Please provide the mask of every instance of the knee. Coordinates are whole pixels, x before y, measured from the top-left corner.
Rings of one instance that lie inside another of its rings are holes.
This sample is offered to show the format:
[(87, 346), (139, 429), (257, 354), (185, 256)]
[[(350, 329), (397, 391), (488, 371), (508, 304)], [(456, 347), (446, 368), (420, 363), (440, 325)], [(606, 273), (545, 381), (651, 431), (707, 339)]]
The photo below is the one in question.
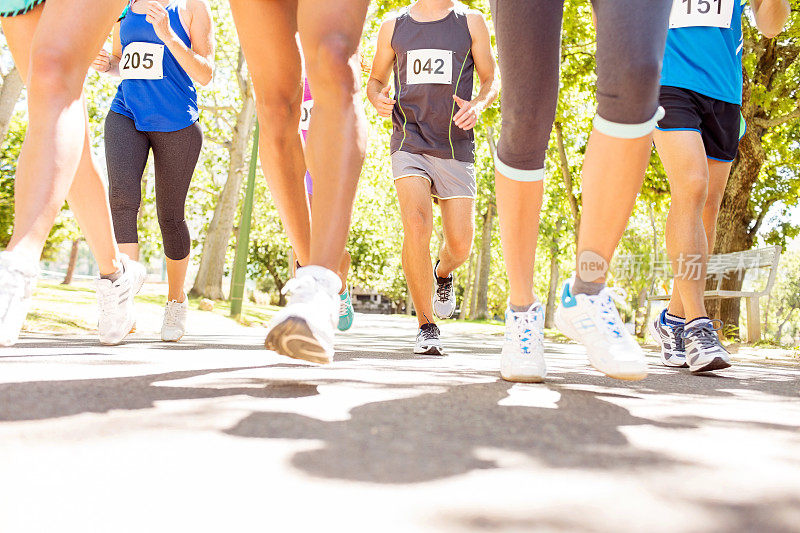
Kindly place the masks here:
[(306, 51), (307, 65), (309, 76), (315, 81), (314, 90), (314, 98), (321, 101), (332, 100), (336, 102), (346, 100), (351, 100), (358, 91), (356, 61), (357, 43), (340, 32), (332, 31), (320, 39), (316, 46)]
[(415, 209), (404, 217), (404, 224), (406, 235), (406, 237), (417, 238), (429, 238), (433, 230), (432, 218), (421, 209)]
[(75, 67), (75, 58), (67, 51), (54, 46), (38, 46), (31, 51), (31, 65), (28, 83), (31, 99), (35, 100), (45, 98), (62, 100), (66, 97), (77, 98), (81, 93), (85, 73)]
[(138, 215), (140, 205), (140, 201), (138, 196), (123, 193), (112, 186), (110, 190), (109, 201), (110, 209), (115, 216), (129, 214), (135, 217)]
[(302, 98), (302, 94), (299, 90), (276, 91), (272, 90), (267, 94), (257, 95), (256, 102), (261, 128), (261, 134), (263, 141), (269, 144), (281, 147), (286, 139), (298, 135), (298, 126), (300, 119), (300, 114)]
[(613, 72), (603, 73), (604, 83), (598, 82), (598, 113), (607, 120), (627, 124), (639, 124), (651, 120), (658, 105), (658, 93), (660, 84), (661, 61), (657, 56), (633, 58), (616, 66)]
[(708, 180), (706, 175), (702, 173), (696, 173), (688, 176), (671, 190), (673, 201), (679, 203), (684, 208), (693, 208), (698, 210), (702, 209), (706, 203), (708, 195)]
[(462, 264), (468, 260), (472, 244), (471, 235), (466, 235), (447, 243), (447, 247), (452, 259), (457, 263)]

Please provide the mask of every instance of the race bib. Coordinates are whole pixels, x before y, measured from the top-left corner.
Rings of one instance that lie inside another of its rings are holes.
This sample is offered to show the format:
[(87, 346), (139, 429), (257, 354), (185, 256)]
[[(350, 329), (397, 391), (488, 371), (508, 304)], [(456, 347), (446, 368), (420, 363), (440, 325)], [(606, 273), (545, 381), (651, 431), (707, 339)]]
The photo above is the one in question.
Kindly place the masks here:
[(730, 28), (733, 14), (734, 2), (739, 0), (673, 0), (669, 23), (669, 28), (698, 27), (707, 27)]
[(151, 43), (139, 42), (133, 42), (126, 46), (123, 51), (119, 66), (121, 78), (126, 79), (153, 80), (163, 79), (163, 67), (164, 45)]
[(311, 112), (314, 104), (314, 100), (309, 100), (302, 103), (301, 111), (301, 115), (299, 127), (300, 131), (308, 131), (310, 122)]
[(453, 84), (453, 52), (448, 50), (434, 49), (420, 49), (407, 52), (407, 85), (424, 84)]

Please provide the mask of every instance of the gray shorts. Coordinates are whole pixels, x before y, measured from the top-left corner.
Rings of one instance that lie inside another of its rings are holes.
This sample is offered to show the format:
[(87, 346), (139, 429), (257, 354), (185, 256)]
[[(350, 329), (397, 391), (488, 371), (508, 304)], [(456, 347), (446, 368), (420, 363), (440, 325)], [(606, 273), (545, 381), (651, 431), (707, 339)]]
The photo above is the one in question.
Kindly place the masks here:
[(475, 199), (477, 190), (474, 164), (453, 159), (444, 159), (422, 154), (414, 154), (402, 151), (398, 151), (392, 154), (392, 167), (394, 180), (412, 176), (420, 176), (428, 180), (431, 184), (431, 195), (440, 199), (467, 198)]

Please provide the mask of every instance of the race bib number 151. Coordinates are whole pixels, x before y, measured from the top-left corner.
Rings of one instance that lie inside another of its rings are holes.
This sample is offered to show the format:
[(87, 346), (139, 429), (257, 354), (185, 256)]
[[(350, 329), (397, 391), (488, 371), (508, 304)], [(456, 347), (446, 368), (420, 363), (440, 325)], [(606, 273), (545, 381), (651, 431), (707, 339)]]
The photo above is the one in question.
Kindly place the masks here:
[(453, 52), (449, 50), (435, 49), (419, 49), (407, 51), (407, 85), (424, 84), (453, 84)]
[(732, 20), (734, 2), (739, 0), (673, 0), (669, 23), (669, 28), (697, 27), (702, 26), (707, 27), (730, 28)]
[(133, 42), (124, 48), (119, 66), (120, 74), (123, 79), (157, 80), (163, 78), (163, 67), (164, 45), (160, 44), (140, 42)]

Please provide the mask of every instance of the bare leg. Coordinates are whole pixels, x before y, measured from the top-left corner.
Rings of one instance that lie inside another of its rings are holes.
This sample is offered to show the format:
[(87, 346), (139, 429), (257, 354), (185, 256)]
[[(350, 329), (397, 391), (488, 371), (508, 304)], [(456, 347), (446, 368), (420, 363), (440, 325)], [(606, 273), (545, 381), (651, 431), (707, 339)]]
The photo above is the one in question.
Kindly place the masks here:
[(357, 53), (369, 0), (330, 0), (323, 2), (312, 0), (300, 0), (298, 15), (299, 31), (305, 57), (308, 78), (314, 95), (315, 105), (311, 120), (306, 149), (308, 166), (314, 179), (315, 188), (312, 224), (310, 264), (334, 270), (339, 266), (348, 235), (356, 189), (363, 162), (366, 145), (366, 127), (359, 90), (360, 82), (359, 76), (360, 68)]
[(455, 199), (440, 200), (439, 204), (441, 208), (444, 239), (444, 244), (439, 255), (440, 264), (436, 273), (439, 277), (447, 277), (456, 269), (468, 260), (474, 236), (474, 200), (465, 198), (453, 198)]
[(419, 324), (435, 323), (432, 307), (433, 272), (430, 251), (430, 243), (433, 225), (432, 203), (430, 197), (430, 181), (416, 175), (395, 180), (404, 232), (402, 255), (403, 269), (416, 311)]
[(577, 248), (578, 266), (577, 272), (585, 282), (604, 281), (606, 272), (586, 272), (580, 261), (592, 252), (601, 256), (607, 268), (629, 220), (637, 195), (641, 188), (651, 149), (651, 135), (635, 139), (621, 139), (608, 136), (594, 129), (592, 133), (586, 151), (583, 168), (583, 207)]
[(731, 170), (732, 162), (724, 162), (707, 159), (709, 176), (708, 193), (702, 216), (705, 230), (708, 242), (708, 252), (712, 253), (715, 245), (717, 222), (719, 211)]
[(510, 288), (509, 300), (513, 306), (528, 307), (536, 300), (533, 289), (533, 282), (535, 270), (535, 255), (538, 236), (540, 215), (543, 193), (543, 182), (524, 182), (511, 180), (498, 172), (495, 179), (497, 203), (502, 247)]
[[(301, 58), (296, 39), (297, 25), (297, 0), (256, 1), (252, 0), (231, 0), (231, 5), (243, 51), (248, 62), (248, 68), (254, 85), (260, 128), (260, 154), (269, 187), (290, 242), (302, 266), (312, 264), (310, 257), (311, 233), (311, 221), (304, 180), (306, 167), (299, 127), (303, 87), (301, 77)], [(344, 132), (336, 132), (336, 138)]]
[(706, 315), (703, 297), (708, 246), (708, 241), (704, 227), (702, 216), (707, 197), (709, 177), (705, 150), (700, 133), (693, 131), (679, 131), (667, 132), (657, 131), (654, 135), (655, 144), (670, 182), (671, 192), (671, 206), (666, 225), (667, 251), (672, 263), (675, 274), (673, 296), (667, 311), (674, 316), (685, 317), (687, 321)]
[(133, 260), (138, 261), (140, 251), (138, 243), (119, 243), (118, 245), (121, 252), (125, 254)]
[[(77, 172), (68, 193), (67, 198), (98, 264), (101, 275), (111, 274), (117, 270), (119, 266), (117, 246), (114, 237), (105, 185), (91, 156), (88, 128), (88, 120), (85, 115), (85, 105), (82, 104), (84, 117), (85, 129), (83, 147)], [(30, 70), (30, 60), (34, 36), (43, 12), (43, 4), (24, 15), (2, 19), (4, 33), (15, 61), (24, 79), (28, 81)], [(23, 227), (30, 226), (35, 215), (38, 202), (36, 198), (31, 199), (25, 193), (25, 186), (18, 192), (16, 224), (22, 223)], [(28, 187), (28, 191), (37, 189)]]
[(189, 262), (189, 255), (186, 258), (179, 260), (166, 259), (168, 283), (168, 300), (182, 302), (185, 300), (184, 286)]

